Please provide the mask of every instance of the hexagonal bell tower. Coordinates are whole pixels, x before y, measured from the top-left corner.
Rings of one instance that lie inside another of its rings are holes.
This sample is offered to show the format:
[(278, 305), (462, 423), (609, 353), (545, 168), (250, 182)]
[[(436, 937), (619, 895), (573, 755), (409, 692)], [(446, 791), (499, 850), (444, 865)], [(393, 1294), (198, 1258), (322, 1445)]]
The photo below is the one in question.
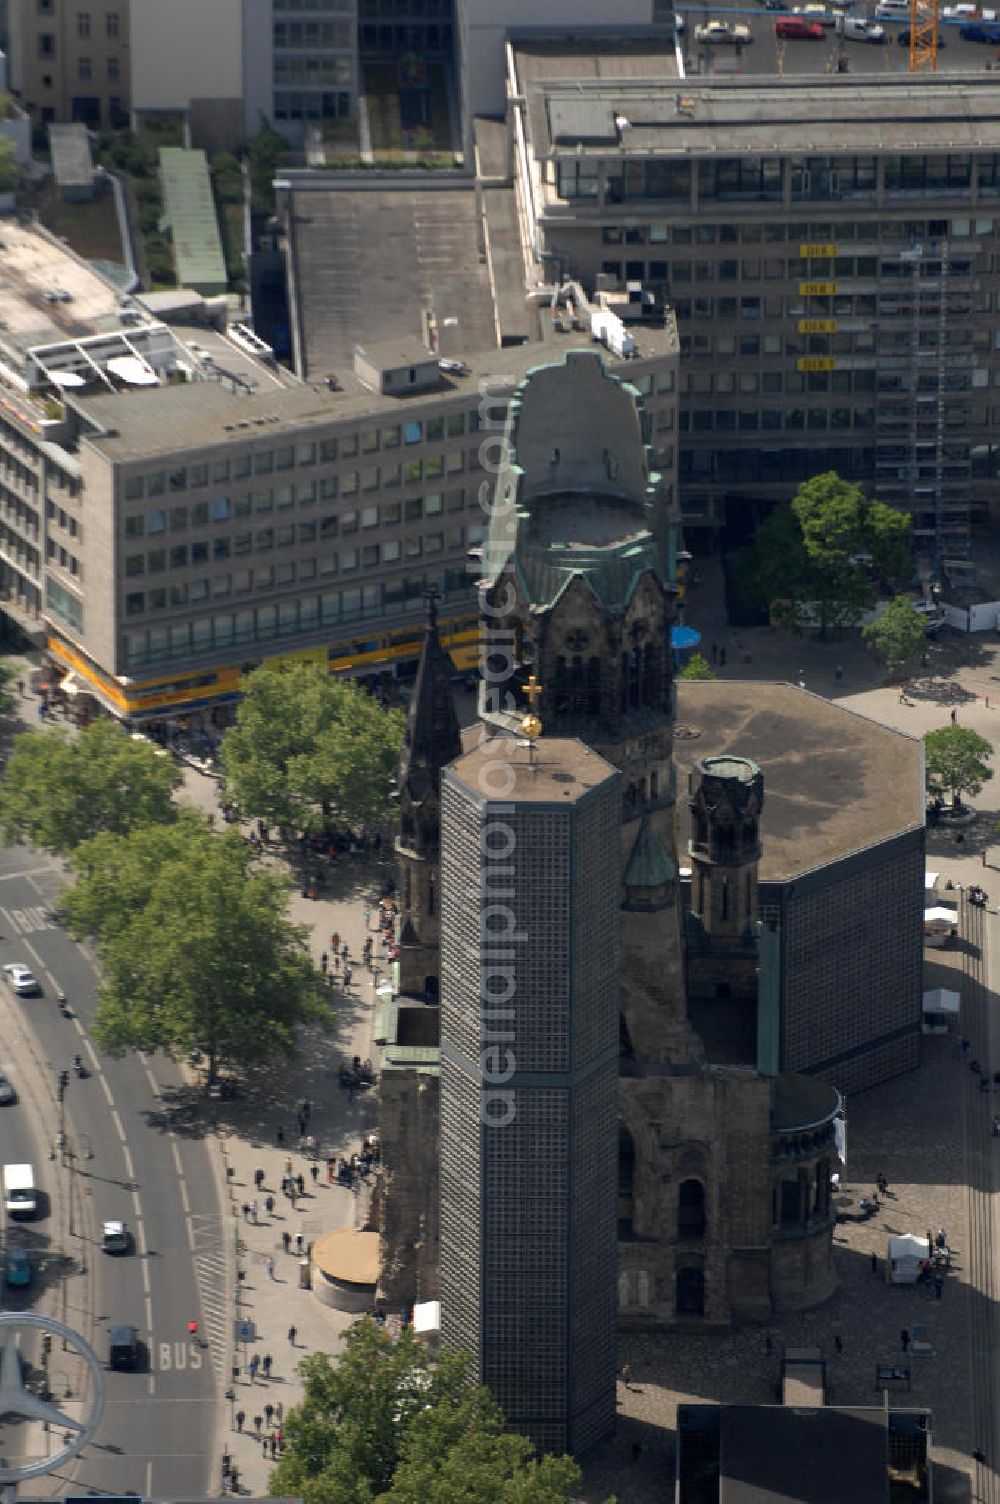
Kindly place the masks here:
[(688, 988), (692, 999), (742, 999), (755, 1008), (757, 995), (757, 959), (758, 875), (760, 856), (760, 820), (763, 803), (763, 776), (759, 767), (748, 758), (728, 755), (702, 758), (690, 776), (690, 806), (692, 827), (690, 855), (692, 877), (691, 906), (688, 934)]

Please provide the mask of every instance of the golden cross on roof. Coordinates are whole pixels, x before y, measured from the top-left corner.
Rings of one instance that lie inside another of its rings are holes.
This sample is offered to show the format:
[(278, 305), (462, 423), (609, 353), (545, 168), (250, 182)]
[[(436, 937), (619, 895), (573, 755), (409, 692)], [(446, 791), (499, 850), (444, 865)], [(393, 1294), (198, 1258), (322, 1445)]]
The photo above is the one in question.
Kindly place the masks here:
[(525, 688), (525, 695), (529, 702), (533, 714), (535, 710), (537, 702), (543, 692), (543, 688), (538, 682), (534, 673), (532, 673), (527, 682)]

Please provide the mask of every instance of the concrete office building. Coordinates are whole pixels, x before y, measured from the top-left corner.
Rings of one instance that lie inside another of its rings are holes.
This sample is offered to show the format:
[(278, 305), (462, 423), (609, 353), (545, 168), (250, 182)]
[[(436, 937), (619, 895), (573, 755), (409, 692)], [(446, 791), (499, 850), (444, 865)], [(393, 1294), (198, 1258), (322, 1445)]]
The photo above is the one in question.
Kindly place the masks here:
[(545, 1451), (582, 1453), (612, 1433), (615, 1421), (616, 1210), (619, 870), (607, 855), (616, 843), (620, 817), (619, 773), (576, 739), (542, 739), (533, 748), (513, 739), (488, 742), (454, 762), (441, 777), (442, 918), (441, 1083), (441, 1341), (471, 1354), (474, 1378), (488, 1385), (510, 1424)]
[(40, 122), (81, 122), (94, 129), (123, 127), (128, 124), (130, 50), (130, 0), (8, 0), (9, 54), (9, 84), (33, 120)]
[(180, 114), (194, 144), (210, 150), (231, 149), (260, 130), (262, 117), (298, 145), (308, 124), (355, 115), (357, 90), (357, 0), (169, 0), (131, 0), (133, 48), (131, 107), (136, 121), (146, 114)]
[[(456, 632), (461, 623), (465, 667), (477, 660), (477, 618), (467, 555), (482, 539), (486, 517), (479, 493), (489, 460), (484, 441), (498, 445), (510, 390), (561, 338), (576, 344), (588, 336), (552, 331), (510, 351), (470, 351), (448, 371), (416, 341), (367, 342), (339, 372), (337, 388), (303, 382), (260, 358), (259, 342), (238, 326), (226, 332), (190, 325), (178, 333), (129, 306), (91, 270), (42, 233), (5, 225), (5, 286), (0, 292), (0, 526), (0, 585), (5, 613), (47, 642), (52, 654), (108, 711), (131, 720), (211, 708), (237, 697), (242, 672), (265, 656), (296, 652), (342, 667), (383, 669), (419, 654), (425, 589), (433, 584), (441, 593), (442, 638), (457, 662)], [(677, 334), (670, 324), (638, 332), (638, 354), (626, 361), (605, 353), (649, 399), (662, 424), (673, 424)], [(205, 322), (220, 311), (199, 304)]]
[(552, 264), (589, 286), (639, 283), (667, 295), (679, 321), (684, 359), (680, 472), (682, 517), (692, 536), (712, 533), (759, 503), (790, 496), (801, 481), (828, 468), (865, 483), (870, 493), (912, 512), (916, 546), (939, 562), (968, 555), (970, 519), (990, 516), (998, 504), (1000, 391), (1000, 96), (990, 77), (980, 73), (882, 77), (678, 77), (674, 43), (623, 43), (614, 49), (554, 39), (517, 41), (512, 46), (509, 90), (518, 183), (527, 224)]

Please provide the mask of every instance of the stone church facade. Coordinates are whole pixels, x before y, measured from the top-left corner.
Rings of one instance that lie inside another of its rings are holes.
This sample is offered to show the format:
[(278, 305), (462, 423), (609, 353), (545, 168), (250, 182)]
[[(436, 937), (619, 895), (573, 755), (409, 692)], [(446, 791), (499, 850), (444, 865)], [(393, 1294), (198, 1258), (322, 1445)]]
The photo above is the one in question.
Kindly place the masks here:
[[(679, 877), (676, 846), (678, 792), (672, 752), (674, 713), (671, 631), (675, 616), (676, 520), (644, 439), (641, 398), (590, 350), (530, 373), (510, 402), (506, 464), (499, 476), (480, 592), (486, 631), (486, 672), (480, 695), (481, 732), (497, 737), (517, 734), (527, 676), (543, 686), (537, 709), (546, 734), (582, 739), (621, 772), (620, 868), (621, 910), (618, 1220), (618, 1321), (628, 1326), (718, 1325), (824, 1300), (834, 1288), (829, 1174), (836, 1166), (834, 1121), (841, 1104), (837, 1089), (806, 1077), (780, 1075), (757, 985), (759, 933), (756, 881), (764, 787), (760, 768), (737, 756), (701, 759), (684, 793), (693, 819), (691, 899)], [(457, 734), (440, 699), (450, 668), (431, 624), (418, 678), (401, 772), (400, 888), (404, 900), (401, 988), (421, 1010), (436, 1002), (437, 915), (426, 903), (436, 881), (435, 817), (441, 768), (456, 754)], [(433, 1239), (436, 1216), (427, 1208), (415, 1224), (412, 1186), (431, 1194), (425, 1165), (437, 1146), (414, 1138), (417, 1092), (424, 1124), (434, 1111), (428, 1075), (407, 1077), (399, 1038), (387, 1045), (401, 1067), (383, 1095), (382, 1298), (389, 1305), (436, 1297)], [(706, 1049), (688, 1007), (691, 990), (724, 1000), (738, 1027), (761, 1041), (748, 1058)], [(433, 703), (440, 735), (420, 726)], [(510, 660), (517, 665), (512, 683), (499, 670)]]

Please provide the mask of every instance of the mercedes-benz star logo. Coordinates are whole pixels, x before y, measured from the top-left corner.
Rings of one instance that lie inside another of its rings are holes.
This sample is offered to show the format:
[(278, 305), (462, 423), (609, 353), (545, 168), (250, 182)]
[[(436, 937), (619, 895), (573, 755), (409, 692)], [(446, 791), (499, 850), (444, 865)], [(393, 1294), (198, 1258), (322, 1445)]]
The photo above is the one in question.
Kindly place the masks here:
[[(41, 1423), (63, 1438), (63, 1446), (46, 1457), (17, 1466), (0, 1465), (0, 1483), (13, 1483), (38, 1477), (55, 1470), (82, 1450), (96, 1432), (102, 1418), (104, 1403), (104, 1384), (100, 1362), (87, 1342), (68, 1326), (52, 1318), (30, 1313), (2, 1313), (0, 1317), (0, 1423), (7, 1421)], [(89, 1370), (91, 1382), (84, 1420), (71, 1415), (50, 1400), (44, 1399), (27, 1386), (25, 1356), (18, 1336), (29, 1329), (57, 1339), (75, 1352)]]

